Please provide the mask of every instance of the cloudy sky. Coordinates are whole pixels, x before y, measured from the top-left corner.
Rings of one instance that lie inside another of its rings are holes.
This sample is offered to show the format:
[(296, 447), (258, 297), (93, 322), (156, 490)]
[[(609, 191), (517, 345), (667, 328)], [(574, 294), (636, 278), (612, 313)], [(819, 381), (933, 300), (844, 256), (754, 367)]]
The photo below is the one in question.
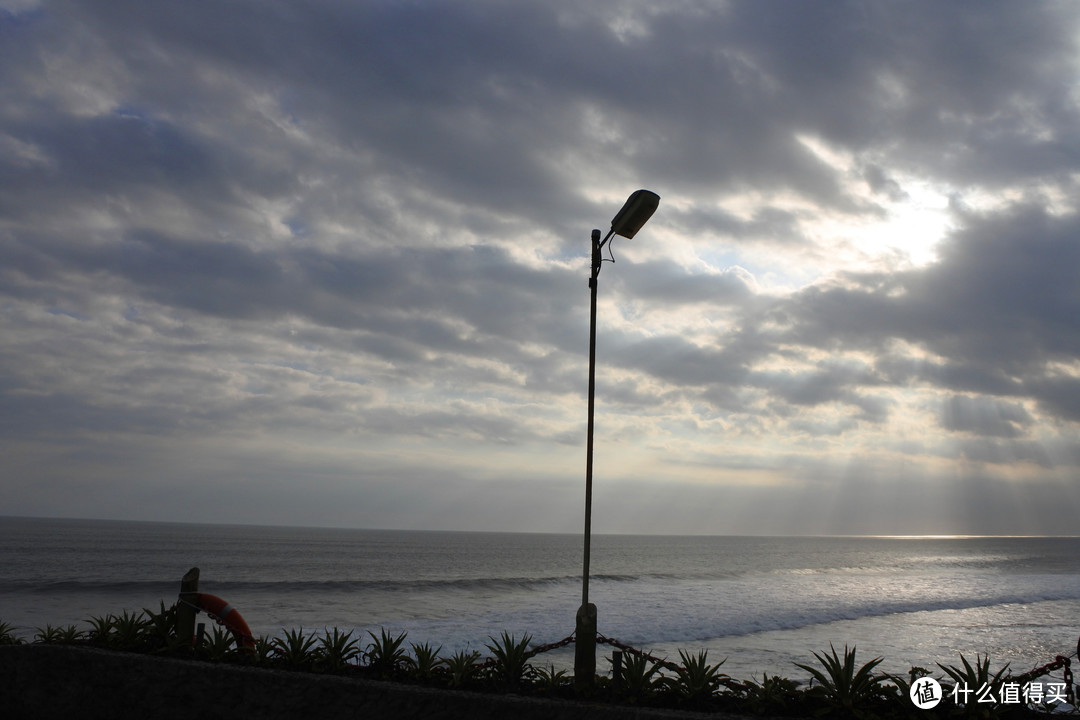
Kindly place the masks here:
[(0, 0), (0, 514), (362, 527), (580, 532), (584, 489), (590, 230), (606, 227), (629, 193), (647, 187), (662, 196), (659, 210), (634, 240), (616, 239), (599, 279), (595, 532), (1075, 534), (1080, 504), (1080, 4), (1073, 2), (857, 2), (562, 0), (384, 2), (372, 0)]

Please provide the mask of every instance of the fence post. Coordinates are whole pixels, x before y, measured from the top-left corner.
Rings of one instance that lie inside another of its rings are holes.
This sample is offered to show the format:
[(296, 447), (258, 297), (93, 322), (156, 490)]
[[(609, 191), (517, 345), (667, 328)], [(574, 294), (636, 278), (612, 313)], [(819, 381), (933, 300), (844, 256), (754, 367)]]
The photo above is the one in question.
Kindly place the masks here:
[(197, 612), (194, 606), (199, 584), (199, 569), (195, 567), (190, 569), (181, 580), (179, 600), (177, 605), (176, 622), (177, 637), (183, 641), (193, 645), (195, 641), (195, 621)]
[(617, 649), (612, 651), (612, 681), (613, 687), (617, 690), (621, 689), (622, 683), (622, 675), (623, 651)]
[(593, 688), (595, 683), (596, 665), (597, 621), (596, 606), (591, 602), (580, 606), (577, 612), (575, 638), (575, 686), (579, 691)]

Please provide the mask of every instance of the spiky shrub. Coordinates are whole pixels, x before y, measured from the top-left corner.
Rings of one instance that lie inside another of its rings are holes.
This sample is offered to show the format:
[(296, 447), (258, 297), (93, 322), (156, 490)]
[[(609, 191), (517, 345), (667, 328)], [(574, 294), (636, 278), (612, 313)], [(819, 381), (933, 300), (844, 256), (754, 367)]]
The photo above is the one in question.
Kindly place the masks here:
[(491, 643), (486, 645), (492, 656), (489, 667), (491, 678), (501, 685), (512, 688), (516, 687), (532, 668), (527, 662), (531, 656), (527, 649), (532, 636), (525, 634), (520, 640), (503, 630), (499, 639), (489, 636)]
[(144, 607), (143, 614), (145, 621), (144, 635), (149, 649), (155, 652), (174, 652), (183, 649), (189, 649), (190, 642), (181, 640), (177, 634), (175, 605), (166, 609), (163, 601), (159, 601), (159, 612)]
[(753, 714), (762, 715), (779, 715), (786, 714), (797, 703), (797, 690), (799, 682), (777, 676), (770, 677), (763, 672), (761, 684), (751, 680), (744, 682), (741, 697), (743, 709)]
[(362, 652), (357, 639), (353, 638), (352, 631), (342, 633), (339, 629), (335, 628), (331, 631), (324, 630), (324, 635), (320, 639), (319, 665), (323, 669), (333, 672), (339, 671), (358, 660)]
[(68, 625), (60, 628), (59, 638), (59, 642), (65, 644), (73, 644), (81, 642), (85, 637), (85, 633), (74, 625)]
[(462, 650), (452, 655), (444, 661), (447, 675), (447, 685), (452, 688), (461, 688), (471, 684), (479, 677), (481, 667), (479, 663), (480, 655), (479, 651), (472, 651)]
[(87, 622), (92, 627), (86, 632), (86, 637), (91, 644), (102, 646), (108, 646), (114, 630), (116, 622), (115, 616), (109, 615), (91, 617)]
[(661, 679), (662, 686), (673, 692), (685, 703), (692, 705), (698, 705), (713, 697), (719, 690), (722, 682), (730, 678), (718, 670), (726, 660), (710, 665), (708, 661), (708, 650), (700, 650), (695, 657), (683, 650), (678, 650), (682, 663), (674, 669), (675, 675)]
[(369, 630), (368, 634), (374, 641), (368, 645), (364, 656), (370, 669), (383, 678), (390, 678), (412, 664), (411, 660), (403, 646), (407, 633), (403, 632), (396, 636), (393, 635), (384, 628), (380, 628), (380, 634), (377, 636)]
[[(647, 699), (663, 686), (663, 679), (661, 665), (641, 654), (633, 653), (624, 653), (616, 691), (627, 702), (636, 703)], [(609, 657), (608, 662), (613, 662)]]
[(46, 644), (73, 644), (78, 642), (83, 639), (83, 632), (78, 629), (75, 625), (61, 626), (52, 626), (48, 624), (42, 628), (37, 628), (34, 637), (35, 642)]
[(413, 656), (412, 667), (414, 676), (425, 681), (430, 681), (443, 669), (444, 661), (439, 655), (443, 647), (433, 648), (427, 643), (420, 644), (412, 643)]
[(159, 611), (155, 611), (148, 608), (143, 608), (143, 614), (147, 622), (150, 631), (163, 637), (173, 635), (175, 635), (176, 615), (176, 605), (166, 608), (163, 601), (159, 601)]
[(207, 660), (218, 662), (229, 659), (235, 655), (236, 649), (235, 639), (232, 633), (215, 625), (209, 634), (201, 636), (197, 652), (199, 656)]
[(129, 612), (125, 610), (118, 616), (114, 616), (112, 632), (107, 641), (109, 647), (122, 650), (137, 650), (146, 649), (147, 641), (146, 633), (149, 626), (143, 612)]
[(958, 704), (963, 706), (965, 716), (971, 718), (986, 718), (1000, 713), (1003, 707), (1000, 702), (1000, 692), (1002, 683), (1008, 668), (1009, 664), (992, 674), (989, 668), (990, 661), (989, 656), (983, 658), (978, 653), (974, 667), (962, 653), (960, 656), (962, 667), (938, 665), (954, 682), (953, 686), (945, 689), (945, 696), (957, 697), (956, 686), (971, 691), (965, 700), (960, 698)]
[(301, 628), (296, 630), (284, 631), (284, 636), (272, 639), (274, 660), (288, 668), (297, 669), (306, 669), (312, 667), (318, 659), (318, 637), (313, 634), (307, 636)]
[(267, 664), (273, 661), (275, 654), (275, 645), (273, 639), (265, 635), (260, 635), (254, 639), (254, 644), (253, 651), (250, 656), (251, 661), (257, 664)]
[(824, 670), (797, 663), (796, 666), (810, 673), (817, 682), (807, 690), (808, 696), (821, 700), (828, 708), (859, 717), (872, 713), (871, 705), (888, 696), (889, 692), (884, 685), (887, 675), (873, 673), (874, 669), (882, 662), (883, 658), (878, 657), (857, 668), (855, 664), (856, 647), (844, 647), (844, 660), (840, 659), (834, 647), (830, 643), (830, 653), (814, 654)]
[(556, 670), (552, 663), (548, 668), (536, 668), (535, 673), (535, 680), (537, 687), (548, 692), (557, 692), (570, 686), (572, 679), (565, 670)]
[(22, 640), (16, 635), (14, 626), (5, 622), (0, 622), (0, 645), (8, 645), (21, 644)]

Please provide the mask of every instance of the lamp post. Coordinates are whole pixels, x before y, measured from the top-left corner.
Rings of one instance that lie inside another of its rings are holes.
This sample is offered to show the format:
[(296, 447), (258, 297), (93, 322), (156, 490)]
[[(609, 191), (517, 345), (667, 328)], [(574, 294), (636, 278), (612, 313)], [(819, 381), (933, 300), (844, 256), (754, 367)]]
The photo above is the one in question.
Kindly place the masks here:
[(594, 418), (597, 283), (602, 261), (602, 249), (616, 234), (631, 240), (657, 209), (660, 198), (656, 193), (642, 189), (632, 193), (612, 221), (611, 228), (602, 241), (600, 229), (592, 230), (592, 264), (589, 285), (591, 293), (587, 437), (584, 536), (582, 587), (582, 602), (577, 612), (575, 638), (575, 682), (580, 687), (588, 687), (593, 684), (596, 668), (596, 652), (597, 614), (595, 605), (589, 602), (589, 588), (591, 531)]

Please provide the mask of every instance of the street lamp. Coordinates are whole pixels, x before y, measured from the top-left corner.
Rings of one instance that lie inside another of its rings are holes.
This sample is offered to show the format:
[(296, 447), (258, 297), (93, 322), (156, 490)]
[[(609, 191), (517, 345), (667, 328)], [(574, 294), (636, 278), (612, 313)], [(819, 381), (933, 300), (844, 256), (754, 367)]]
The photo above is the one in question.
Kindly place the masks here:
[(611, 222), (611, 228), (602, 241), (600, 229), (592, 230), (592, 265), (589, 285), (591, 292), (588, 404), (585, 502), (582, 603), (577, 612), (575, 639), (575, 682), (580, 687), (591, 686), (595, 677), (596, 657), (597, 614), (595, 605), (589, 602), (589, 582), (591, 535), (593, 449), (595, 375), (597, 280), (602, 261), (601, 250), (616, 234), (631, 240), (657, 209), (660, 198), (656, 193), (643, 189), (633, 192)]

